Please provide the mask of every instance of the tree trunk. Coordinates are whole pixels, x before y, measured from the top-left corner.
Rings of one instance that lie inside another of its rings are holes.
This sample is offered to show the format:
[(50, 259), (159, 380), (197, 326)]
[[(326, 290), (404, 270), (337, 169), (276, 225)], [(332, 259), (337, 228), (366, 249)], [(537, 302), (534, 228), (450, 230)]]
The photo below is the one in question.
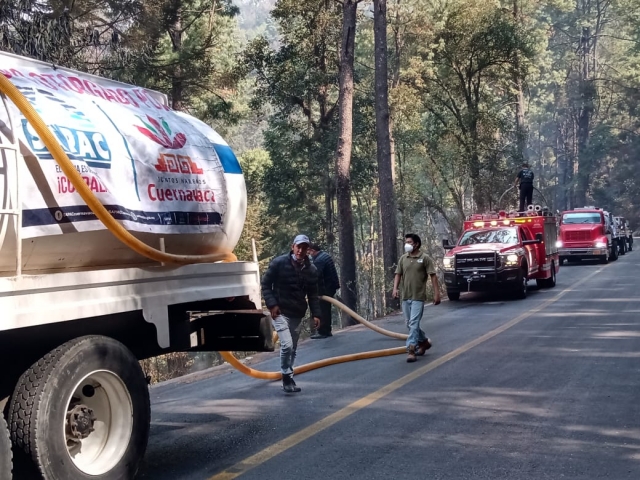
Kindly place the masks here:
[[(183, 110), (184, 104), (184, 90), (182, 70), (179, 62), (177, 62), (174, 67), (171, 76), (171, 106), (173, 110), (178, 111)], [(182, 20), (179, 2), (175, 6), (176, 11), (174, 20), (169, 27), (169, 34), (172, 44), (172, 51), (179, 54), (182, 49), (182, 38), (183, 34), (182, 27)]]
[(488, 205), (488, 201), (487, 190), (481, 177), (481, 167), (480, 156), (478, 152), (479, 139), (478, 124), (478, 116), (474, 108), (469, 126), (470, 136), (472, 141), (469, 166), (473, 190), (473, 199), (476, 211), (482, 213), (486, 212)]
[(395, 306), (395, 302), (392, 296), (392, 290), (396, 265), (398, 257), (396, 209), (391, 151), (390, 128), (390, 120), (388, 96), (387, 15), (386, 0), (374, 0), (375, 69), (375, 99), (377, 155), (379, 190), (379, 199), (382, 217), (383, 260), (385, 287), (385, 298), (387, 306)]
[(334, 219), (333, 210), (334, 190), (335, 192), (333, 181), (328, 170), (325, 177), (325, 206), (326, 228), (325, 236), (326, 248), (329, 251), (333, 254), (334, 250), (335, 237), (334, 236)]
[[(339, 243), (341, 263), (340, 276), (342, 299), (347, 306), (355, 310), (357, 306), (356, 265), (355, 245), (350, 178), (350, 169), (352, 150), (352, 128), (354, 85), (354, 67), (357, 2), (353, 0), (343, 0), (343, 24), (341, 48), (339, 89), (339, 134), (335, 160), (336, 168), (337, 197), (339, 220)], [(357, 323), (350, 316), (343, 316), (343, 327)]]
[[(517, 50), (514, 57), (513, 72), (513, 78), (514, 86), (516, 91), (515, 95), (516, 147), (517, 148), (516, 157), (518, 165), (528, 161), (527, 148), (527, 130), (524, 113), (525, 107), (523, 88), (523, 81), (520, 69), (521, 68), (520, 59), (520, 54)], [(513, 13), (514, 19), (517, 24), (521, 22), (519, 6), (520, 0), (513, 0)]]
[(577, 140), (578, 142), (578, 168), (575, 195), (575, 201), (578, 206), (585, 206), (587, 202), (587, 194), (589, 187), (591, 164), (588, 151), (590, 134), (591, 120), (594, 109), (595, 86), (591, 78), (591, 58), (592, 54), (591, 41), (591, 31), (589, 27), (584, 27), (582, 32), (580, 52), (580, 59), (581, 63), (579, 88), (580, 92), (581, 103), (579, 111)]

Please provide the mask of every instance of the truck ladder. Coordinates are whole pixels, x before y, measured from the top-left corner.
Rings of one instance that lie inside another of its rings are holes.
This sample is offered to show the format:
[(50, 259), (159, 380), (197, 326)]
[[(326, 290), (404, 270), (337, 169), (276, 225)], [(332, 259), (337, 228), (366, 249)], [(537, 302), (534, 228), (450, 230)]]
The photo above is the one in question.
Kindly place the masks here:
[[(20, 190), (20, 172), (21, 164), (20, 160), (21, 156), (19, 148), (19, 143), (17, 131), (17, 123), (15, 122), (8, 104), (8, 100), (4, 94), (0, 92), (4, 108), (7, 113), (9, 131), (0, 136), (0, 152), (1, 158), (5, 163), (5, 168), (7, 179), (14, 179), (7, 182), (7, 187), (9, 191), (7, 208), (0, 209), (0, 215), (11, 215), (14, 219), (14, 228), (16, 240), (16, 276), (21, 276), (22, 272), (22, 210)], [(4, 239), (5, 228), (0, 233), (0, 249)], [(9, 161), (7, 152), (13, 152), (13, 162)], [(5, 135), (10, 143), (4, 141)]]

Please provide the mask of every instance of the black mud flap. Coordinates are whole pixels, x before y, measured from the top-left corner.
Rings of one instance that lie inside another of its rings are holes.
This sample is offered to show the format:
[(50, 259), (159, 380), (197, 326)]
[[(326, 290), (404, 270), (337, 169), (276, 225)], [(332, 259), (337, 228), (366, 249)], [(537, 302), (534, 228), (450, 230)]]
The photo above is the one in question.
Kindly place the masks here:
[(270, 317), (261, 310), (218, 310), (220, 311), (196, 312), (191, 312), (192, 318), (190, 332), (190, 351), (244, 351), (257, 352), (274, 351), (273, 329)]

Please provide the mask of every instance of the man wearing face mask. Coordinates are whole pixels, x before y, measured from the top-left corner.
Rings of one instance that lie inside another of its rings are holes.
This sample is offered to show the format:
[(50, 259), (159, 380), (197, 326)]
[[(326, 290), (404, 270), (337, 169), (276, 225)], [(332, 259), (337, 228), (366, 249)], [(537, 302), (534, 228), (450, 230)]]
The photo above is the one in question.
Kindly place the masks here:
[(293, 370), (299, 336), (299, 328), (308, 306), (313, 316), (316, 327), (320, 325), (321, 312), (317, 288), (317, 270), (307, 257), (307, 253), (310, 242), (306, 235), (297, 235), (294, 240), (290, 253), (275, 258), (271, 263), (262, 280), (262, 293), (272, 317), (274, 327), (277, 331), (280, 342), (280, 352), (283, 389), (286, 393), (296, 393), (301, 391), (293, 379)]
[(406, 343), (408, 355), (407, 362), (416, 362), (416, 356), (422, 356), (431, 346), (431, 341), (421, 329), (420, 324), (423, 315), (424, 305), (427, 299), (426, 292), (427, 281), (431, 278), (434, 294), (434, 305), (440, 304), (441, 300), (439, 284), (434, 263), (430, 257), (420, 250), (421, 240), (417, 234), (406, 234), (405, 239), (405, 253), (399, 260), (394, 280), (393, 297), (398, 299), (400, 283), (402, 282), (401, 294), (403, 315), (409, 330), (409, 334)]

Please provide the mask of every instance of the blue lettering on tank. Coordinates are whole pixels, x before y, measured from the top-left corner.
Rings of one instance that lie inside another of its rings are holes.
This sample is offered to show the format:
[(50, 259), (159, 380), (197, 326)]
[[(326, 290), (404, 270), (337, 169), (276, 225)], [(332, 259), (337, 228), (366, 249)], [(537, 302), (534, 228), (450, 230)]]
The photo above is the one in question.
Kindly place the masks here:
[[(56, 125), (49, 125), (49, 127), (54, 134), (63, 149), (71, 160), (84, 161), (89, 167), (96, 168), (110, 169), (111, 165), (111, 152), (105, 137), (102, 133), (75, 129)], [(24, 135), (32, 151), (37, 155), (39, 159), (53, 159), (53, 157), (47, 148), (33, 128), (25, 119), (22, 123)]]

